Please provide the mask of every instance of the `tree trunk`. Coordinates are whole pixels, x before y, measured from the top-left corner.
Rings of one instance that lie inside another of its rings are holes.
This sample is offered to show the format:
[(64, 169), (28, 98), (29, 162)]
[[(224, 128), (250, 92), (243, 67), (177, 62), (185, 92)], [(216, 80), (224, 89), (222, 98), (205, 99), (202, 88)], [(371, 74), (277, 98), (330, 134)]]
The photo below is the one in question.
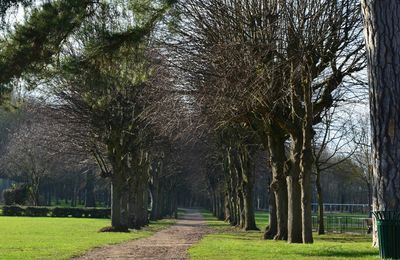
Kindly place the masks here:
[(150, 188), (152, 196), (152, 208), (150, 216), (151, 221), (152, 220), (157, 220), (161, 218), (161, 214), (162, 210), (161, 208), (163, 203), (162, 202), (162, 198), (161, 193), (162, 189), (160, 181), (160, 177), (163, 173), (163, 161), (160, 161), (158, 169), (157, 167), (153, 173), (152, 184), (151, 182)]
[(221, 220), (225, 220), (225, 199), (223, 193), (222, 194), (220, 190), (219, 197), (219, 215), (218, 219)]
[(303, 243), (313, 243), (312, 227), (312, 223), (311, 192), (311, 179), (313, 162), (312, 147), (312, 142), (311, 144), (312, 136), (312, 127), (311, 131), (305, 127), (307, 129), (303, 129), (304, 134), (304, 138), (302, 154), (301, 159), (301, 177), (300, 181), (301, 187), (301, 197), (302, 219), (302, 235)]
[(160, 219), (160, 213), (159, 209), (160, 201), (160, 191), (159, 182), (158, 178), (154, 177), (153, 178), (153, 182), (151, 186), (150, 186), (152, 197), (152, 207), (150, 217), (151, 220), (156, 220)]
[(241, 186), (242, 181), (240, 181), (239, 183), (238, 181), (237, 194), (238, 198), (237, 199), (238, 217), (238, 221), (237, 226), (243, 229), (244, 227), (245, 222), (244, 205), (243, 193), (242, 188), (242, 184)]
[(278, 227), (277, 220), (277, 212), (276, 207), (275, 196), (273, 192), (270, 192), (269, 199), (269, 223), (264, 233), (264, 239), (272, 239), (275, 237), (278, 232), (277, 229), (278, 231), (277, 225)]
[(111, 213), (111, 221), (113, 229), (116, 231), (126, 232), (128, 229), (128, 222), (127, 209), (126, 198), (127, 192), (125, 188), (126, 181), (121, 172), (114, 172), (111, 181), (112, 185), (111, 189), (112, 199), (111, 197), (112, 202)]
[(300, 165), (299, 165), (302, 147), (302, 142), (292, 136), (291, 147), (291, 156), (290, 161), (288, 165), (289, 166), (287, 178), (288, 200), (288, 243), (302, 243), (302, 221), (301, 198), (301, 189), (299, 181), (300, 169)]
[(128, 224), (129, 228), (135, 229), (139, 229), (144, 226), (148, 224), (147, 205), (148, 207), (147, 195), (148, 197), (147, 190), (147, 179), (145, 176), (141, 176), (138, 174), (145, 174), (143, 173), (139, 173), (136, 175), (132, 176), (129, 185), (129, 203), (128, 201), (129, 209), (129, 220)]
[(33, 177), (32, 178), (32, 183), (30, 188), (31, 192), (31, 196), (32, 200), (34, 206), (39, 206), (40, 204), (40, 195), (39, 191), (40, 183), (40, 177), (35, 176)]
[(231, 223), (232, 219), (230, 204), (230, 196), (228, 191), (225, 192), (224, 201), (224, 221), (230, 223)]
[(228, 169), (230, 177), (230, 192), (231, 190), (230, 198), (229, 203), (230, 201), (230, 206), (232, 218), (231, 217), (232, 220), (230, 224), (233, 226), (238, 226), (240, 221), (239, 204), (239, 197), (237, 188), (238, 178), (236, 172), (237, 172), (233, 164), (234, 159), (233, 156), (229, 150), (228, 151), (227, 155), (228, 165)]
[(212, 202), (211, 200), (212, 204), (211, 202), (212, 209), (211, 210), (213, 214), (213, 216), (215, 216), (216, 218), (217, 214), (217, 210), (216, 199), (216, 195), (214, 190), (211, 190), (211, 198)]
[[(400, 149), (400, 58), (400, 34), (397, 32), (400, 25), (400, 2), (397, 0), (361, 0), (364, 20), (364, 29), (368, 63), (368, 70), (370, 93), (370, 102), (372, 145), (373, 181), (373, 210), (400, 210)], [(377, 239), (376, 228), (374, 224), (374, 244), (377, 245)]]
[(242, 228), (247, 231), (248, 230), (260, 230), (256, 227), (255, 218), (253, 201), (254, 179), (254, 175), (252, 167), (251, 168), (250, 154), (246, 146), (244, 144), (240, 150), (241, 150), (239, 154), (240, 170), (242, 181), (243, 206), (244, 216), (243, 226)]
[(92, 169), (90, 169), (86, 172), (86, 176), (85, 195), (85, 207), (96, 207), (94, 190), (95, 184), (95, 175)]
[(285, 166), (286, 157), (285, 152), (285, 144), (286, 138), (282, 129), (272, 126), (268, 139), (270, 160), (271, 164), (272, 178), (271, 189), (273, 190), (275, 199), (276, 206), (277, 232), (274, 239), (279, 240), (286, 240), (288, 235), (288, 214), (287, 216), (288, 208), (288, 195), (286, 179), (284, 166)]
[(316, 177), (316, 185), (317, 191), (318, 209), (318, 234), (321, 235), (325, 234), (324, 221), (324, 214), (323, 197), (321, 184), (320, 179), (320, 171), (317, 166)]
[(248, 180), (244, 182), (243, 193), (243, 197), (244, 219), (244, 224), (243, 229), (247, 231), (248, 230), (259, 230), (256, 225), (255, 220), (254, 208), (253, 201), (253, 181), (251, 175), (254, 175), (251, 173), (247, 173), (251, 176), (247, 176)]

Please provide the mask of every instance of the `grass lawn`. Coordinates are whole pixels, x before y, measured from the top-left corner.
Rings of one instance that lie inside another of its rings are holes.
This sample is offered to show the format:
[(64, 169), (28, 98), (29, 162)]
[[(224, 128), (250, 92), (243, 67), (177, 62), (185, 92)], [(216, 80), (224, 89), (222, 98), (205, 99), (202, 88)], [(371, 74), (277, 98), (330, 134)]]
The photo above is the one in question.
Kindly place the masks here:
[(174, 220), (164, 220), (151, 223), (150, 226), (138, 231), (133, 231), (129, 233), (99, 233), (98, 230), (103, 227), (110, 225), (110, 220), (102, 219), (59, 218), (6, 217), (0, 215), (0, 260), (13, 259), (69, 259), (70, 257), (80, 255), (91, 248), (121, 242), (128, 240), (146, 237), (161, 229), (165, 228), (174, 223)]
[[(217, 220), (209, 213), (202, 213), (207, 221), (208, 225), (218, 232), (208, 235), (196, 245), (189, 250), (191, 259), (292, 259), (379, 259), (379, 254), (377, 249), (371, 247), (371, 237), (367, 235), (331, 234), (320, 236), (314, 234), (315, 243), (310, 245), (294, 244), (288, 244), (283, 241), (267, 241), (262, 239), (262, 231), (258, 231), (244, 232), (232, 227), (225, 223)], [(268, 218), (265, 212), (256, 212), (256, 220), (259, 228), (263, 230), (265, 228)]]

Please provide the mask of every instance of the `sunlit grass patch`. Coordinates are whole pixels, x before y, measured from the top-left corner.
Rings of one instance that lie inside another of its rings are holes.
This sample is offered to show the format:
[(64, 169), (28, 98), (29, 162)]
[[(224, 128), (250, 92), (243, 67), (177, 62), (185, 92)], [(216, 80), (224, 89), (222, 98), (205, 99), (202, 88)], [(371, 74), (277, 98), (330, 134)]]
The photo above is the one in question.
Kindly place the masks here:
[(149, 226), (139, 231), (133, 231), (129, 233), (101, 233), (97, 231), (101, 228), (110, 225), (110, 220), (104, 219), (57, 218), (9, 217), (0, 217), (0, 260), (10, 259), (69, 259), (70, 257), (80, 255), (91, 248), (111, 244), (118, 243), (129, 240), (147, 237), (158, 231), (171, 225), (175, 221), (171, 220), (163, 220), (151, 223)]
[(206, 236), (196, 245), (192, 247), (189, 251), (191, 259), (293, 259), (379, 259), (379, 254), (377, 249), (371, 247), (371, 237), (367, 235), (337, 234), (331, 234), (319, 236), (314, 234), (315, 243), (306, 245), (300, 244), (289, 244), (284, 241), (271, 241), (262, 239), (264, 229), (268, 221), (268, 217), (266, 212), (256, 212), (256, 218), (257, 224), (261, 231), (244, 232), (222, 221), (218, 221), (208, 212), (203, 213), (209, 227), (215, 230), (215, 233)]

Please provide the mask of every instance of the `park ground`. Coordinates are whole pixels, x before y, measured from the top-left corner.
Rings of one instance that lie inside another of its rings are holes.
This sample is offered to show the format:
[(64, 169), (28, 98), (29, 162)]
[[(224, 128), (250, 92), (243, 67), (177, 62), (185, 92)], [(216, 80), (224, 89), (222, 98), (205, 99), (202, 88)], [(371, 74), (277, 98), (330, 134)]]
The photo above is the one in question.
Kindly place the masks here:
[(101, 233), (97, 231), (101, 228), (110, 225), (110, 220), (106, 219), (55, 218), (17, 217), (10, 217), (0, 216), (0, 260), (53, 259), (66, 259), (83, 254), (90, 249), (95, 247), (99, 247), (110, 244), (115, 244), (134, 239), (138, 239), (148, 237), (159, 231), (168, 227), (175, 222), (173, 220), (164, 220), (156, 222), (152, 222), (149, 226), (139, 231), (133, 231), (129, 233)]
[(283, 259), (369, 259), (379, 259), (379, 254), (378, 249), (371, 247), (371, 235), (347, 234), (334, 234), (320, 235), (314, 234), (315, 244), (304, 245), (302, 244), (289, 244), (283, 241), (262, 240), (264, 228), (268, 225), (268, 215), (264, 212), (256, 212), (256, 222), (261, 231), (249, 231), (245, 232), (237, 229), (222, 221), (218, 221), (209, 212), (202, 212), (203, 216), (207, 224), (214, 232), (205, 236), (200, 242), (189, 250), (190, 258), (195, 259)]
[[(174, 220), (164, 220), (151, 223), (149, 227), (128, 233), (98, 233), (99, 229), (109, 224), (109, 220), (91, 219), (57, 218), (1, 217), (0, 218), (0, 259), (68, 259), (75, 256), (83, 255), (84, 259), (95, 259), (98, 253), (103, 255), (117, 251), (135, 252), (141, 247), (146, 249), (136, 253), (143, 257), (148, 251), (154, 257), (167, 246), (180, 250), (188, 250), (188, 256), (192, 259), (378, 259), (378, 250), (371, 247), (371, 237), (367, 235), (341, 234), (315, 235), (315, 243), (310, 245), (288, 244), (282, 241), (268, 241), (262, 240), (263, 231), (268, 221), (266, 212), (257, 212), (257, 224), (262, 231), (243, 232), (222, 221), (216, 220), (210, 213), (202, 211), (203, 220), (199, 221), (198, 217), (187, 217), (177, 221), (175, 226)], [(198, 238), (189, 242), (187, 238), (194, 235)], [(199, 236), (197, 229), (203, 230)], [(205, 223), (208, 231), (204, 230)], [(177, 250), (176, 254), (183, 254)]]

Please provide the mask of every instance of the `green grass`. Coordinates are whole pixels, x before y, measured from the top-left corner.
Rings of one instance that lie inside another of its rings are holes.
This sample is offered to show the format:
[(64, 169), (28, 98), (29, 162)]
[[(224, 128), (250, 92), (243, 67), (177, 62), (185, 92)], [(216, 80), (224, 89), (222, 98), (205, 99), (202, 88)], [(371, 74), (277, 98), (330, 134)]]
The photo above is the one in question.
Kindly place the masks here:
[[(226, 223), (216, 220), (209, 212), (202, 212), (209, 226), (217, 232), (210, 234), (204, 237), (200, 242), (189, 250), (191, 259), (375, 259), (379, 259), (379, 254), (377, 249), (371, 247), (371, 237), (366, 235), (332, 234), (320, 236), (314, 234), (315, 243), (307, 245), (299, 244), (289, 244), (283, 241), (267, 241), (262, 239), (263, 231), (255, 231), (245, 232), (230, 226)], [(264, 230), (269, 218), (265, 212), (256, 212), (256, 219), (258, 227), (262, 230)]]
[(31, 259), (65, 259), (82, 254), (92, 248), (110, 244), (119, 243), (124, 241), (146, 237), (150, 236), (155, 232), (167, 227), (173, 223), (173, 220), (164, 220), (152, 223), (147, 227), (139, 231), (133, 231), (129, 233), (99, 233), (98, 230), (103, 227), (110, 225), (110, 220), (98, 219), (56, 218), (7, 217), (0, 217), (0, 259), (4, 260)]

